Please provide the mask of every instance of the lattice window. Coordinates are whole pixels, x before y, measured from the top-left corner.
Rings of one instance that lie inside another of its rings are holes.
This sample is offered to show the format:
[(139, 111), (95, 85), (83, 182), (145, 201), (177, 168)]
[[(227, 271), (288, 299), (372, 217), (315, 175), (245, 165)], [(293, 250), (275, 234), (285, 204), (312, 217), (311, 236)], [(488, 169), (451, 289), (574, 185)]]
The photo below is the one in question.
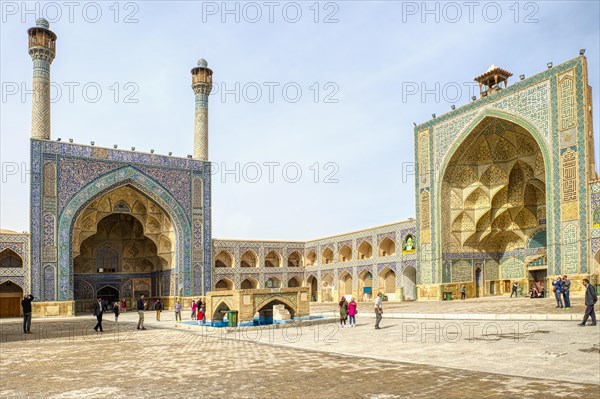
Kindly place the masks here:
[(117, 272), (119, 268), (118, 267), (118, 255), (116, 251), (110, 247), (106, 246), (98, 250), (96, 254), (96, 266), (97, 272)]

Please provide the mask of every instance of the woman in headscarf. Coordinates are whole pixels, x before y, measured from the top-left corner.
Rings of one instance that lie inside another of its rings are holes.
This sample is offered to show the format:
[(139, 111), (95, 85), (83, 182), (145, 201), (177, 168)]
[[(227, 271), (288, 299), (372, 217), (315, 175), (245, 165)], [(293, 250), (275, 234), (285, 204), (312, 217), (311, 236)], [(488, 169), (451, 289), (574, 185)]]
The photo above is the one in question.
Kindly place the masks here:
[(342, 297), (339, 303), (340, 311), (340, 324), (342, 328), (345, 327), (347, 318), (348, 316), (348, 303), (346, 300), (345, 296), (342, 296)]

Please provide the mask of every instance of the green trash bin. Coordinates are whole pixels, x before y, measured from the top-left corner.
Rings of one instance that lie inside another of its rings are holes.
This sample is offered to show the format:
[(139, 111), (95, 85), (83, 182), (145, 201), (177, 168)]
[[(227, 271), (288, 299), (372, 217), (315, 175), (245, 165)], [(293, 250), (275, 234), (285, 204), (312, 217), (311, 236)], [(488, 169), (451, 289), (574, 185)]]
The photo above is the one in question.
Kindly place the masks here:
[(452, 292), (444, 292), (444, 299), (447, 301), (451, 301), (452, 299)]
[(596, 285), (596, 291), (597, 295), (600, 295), (600, 284), (598, 285)]
[(238, 311), (234, 310), (229, 310), (228, 313), (228, 326), (231, 327), (237, 327), (238, 321)]

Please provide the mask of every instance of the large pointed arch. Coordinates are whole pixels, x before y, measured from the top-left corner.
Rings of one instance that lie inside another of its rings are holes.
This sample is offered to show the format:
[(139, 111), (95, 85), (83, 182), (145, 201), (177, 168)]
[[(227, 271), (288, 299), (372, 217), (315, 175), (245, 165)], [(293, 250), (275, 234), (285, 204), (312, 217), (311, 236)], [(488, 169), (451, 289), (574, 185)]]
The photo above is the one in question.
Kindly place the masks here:
[(185, 210), (173, 196), (158, 182), (134, 167), (130, 166), (125, 166), (97, 178), (88, 184), (70, 199), (60, 214), (58, 226), (59, 237), (58, 300), (72, 300), (74, 296), (73, 275), (73, 256), (72, 239), (74, 222), (82, 210), (96, 198), (100, 195), (118, 188), (129, 185), (136, 189), (162, 207), (173, 222), (176, 237), (175, 266), (176, 272), (183, 275), (184, 296), (191, 295), (191, 230), (189, 218)]
[[(545, 166), (546, 176), (551, 176), (551, 155), (548, 148), (548, 143), (534, 125), (521, 117), (515, 114), (503, 111), (489, 109), (485, 109), (459, 133), (454, 141), (444, 156), (440, 165), (438, 176), (444, 176), (449, 163), (454, 154), (465, 138), (469, 136), (485, 118), (493, 118), (502, 119), (515, 124), (519, 125), (528, 131), (533, 137), (540, 148)], [(441, 187), (437, 186), (438, 196), (441, 192)]]
[[(438, 178), (441, 184), (435, 185), (436, 219), (441, 221), (437, 224), (435, 241), (441, 252), (462, 252), (472, 248), (498, 254), (510, 249), (523, 246), (529, 234), (536, 230), (534, 223), (539, 219), (545, 219), (549, 230), (554, 223), (552, 208), (543, 192), (539, 194), (540, 186), (551, 180), (553, 175), (551, 157), (548, 142), (532, 124), (520, 117), (511, 113), (488, 109), (481, 112), (457, 137), (444, 157), (440, 165)], [(483, 173), (476, 183), (463, 188), (453, 181), (455, 173), (467, 164)], [(485, 148), (494, 153), (492, 157), (486, 157), (485, 151), (479, 151), (484, 138), (488, 134), (496, 135), (494, 145)], [(464, 204), (445, 203), (441, 200), (454, 193), (457, 188), (465, 199)], [(496, 171), (495, 165), (503, 165), (504, 182), (500, 185), (494, 183), (491, 174)], [(513, 227), (506, 228), (514, 222), (528, 231), (524, 234)], [(537, 206), (542, 214), (547, 212), (548, 217), (538, 217), (538, 213), (532, 211)], [(534, 208), (528, 202), (528, 198), (538, 197)], [(538, 159), (540, 155), (544, 163), (538, 167)], [(452, 238), (442, 232), (452, 230)], [(529, 180), (536, 180), (534, 185), (529, 185)], [(467, 222), (471, 223), (468, 228), (463, 225)], [(484, 190), (480, 190), (481, 184), (485, 186)], [(524, 211), (516, 208), (528, 209)]]

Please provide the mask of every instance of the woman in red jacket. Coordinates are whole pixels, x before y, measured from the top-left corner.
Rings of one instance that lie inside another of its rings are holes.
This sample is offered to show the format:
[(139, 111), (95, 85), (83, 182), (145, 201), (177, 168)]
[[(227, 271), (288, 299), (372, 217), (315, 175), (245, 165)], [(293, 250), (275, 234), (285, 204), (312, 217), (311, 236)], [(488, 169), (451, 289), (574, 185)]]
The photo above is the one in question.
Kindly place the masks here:
[(202, 305), (201, 306), (197, 308), (197, 323), (199, 324), (204, 323), (205, 311)]

